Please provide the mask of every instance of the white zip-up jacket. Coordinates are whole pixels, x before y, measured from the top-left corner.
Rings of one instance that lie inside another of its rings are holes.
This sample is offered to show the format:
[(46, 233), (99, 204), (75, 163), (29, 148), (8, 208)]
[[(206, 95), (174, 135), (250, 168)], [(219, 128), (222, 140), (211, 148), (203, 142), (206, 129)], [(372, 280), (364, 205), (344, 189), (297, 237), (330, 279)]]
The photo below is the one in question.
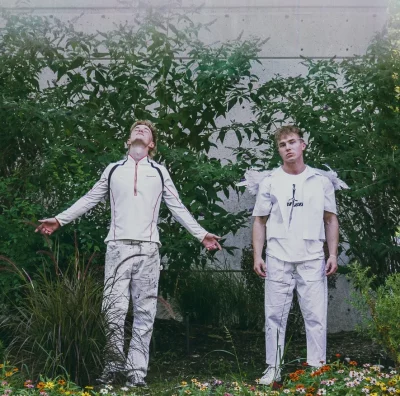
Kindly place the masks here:
[[(65, 225), (79, 217), (91, 209), (109, 194), (111, 206), (111, 222), (109, 232), (104, 242), (116, 240), (129, 240), (148, 241), (160, 243), (157, 224), (161, 199), (163, 199), (176, 220), (201, 242), (207, 234), (206, 230), (199, 225), (180, 200), (178, 193), (166, 168), (147, 157), (142, 158), (137, 164), (129, 154), (126, 159), (110, 164), (104, 171), (100, 179), (87, 194), (82, 197), (69, 208), (55, 217), (61, 226)], [(115, 167), (111, 177), (109, 182), (110, 171)]]

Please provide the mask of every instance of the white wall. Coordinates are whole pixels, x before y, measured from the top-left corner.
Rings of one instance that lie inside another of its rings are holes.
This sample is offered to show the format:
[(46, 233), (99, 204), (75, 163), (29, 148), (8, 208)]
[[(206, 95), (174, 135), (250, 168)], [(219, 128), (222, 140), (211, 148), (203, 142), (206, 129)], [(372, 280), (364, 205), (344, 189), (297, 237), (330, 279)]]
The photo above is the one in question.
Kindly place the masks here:
[[(278, 73), (284, 76), (298, 75), (306, 71), (300, 63), (300, 55), (315, 58), (329, 58), (335, 56), (339, 59), (365, 53), (367, 46), (374, 34), (382, 29), (386, 20), (387, 0), (213, 0), (150, 0), (146, 1), (134, 0), (0, 0), (0, 5), (12, 12), (27, 12), (37, 15), (52, 15), (64, 21), (72, 21), (76, 29), (86, 32), (106, 31), (112, 29), (114, 25), (127, 22), (133, 25), (135, 17), (140, 17), (149, 7), (153, 7), (164, 13), (186, 12), (195, 21), (207, 22), (216, 19), (215, 23), (210, 27), (210, 32), (203, 33), (202, 40), (209, 43), (234, 39), (243, 31), (243, 38), (253, 35), (263, 38), (271, 38), (263, 47), (261, 54), (261, 65), (254, 66), (254, 72), (264, 81)], [(352, 329), (358, 318), (346, 302), (349, 294), (349, 286), (345, 277), (339, 277), (336, 289), (330, 291), (329, 318), (328, 325), (331, 332)], [(253, 208), (254, 198), (246, 194), (239, 199), (233, 198), (227, 203), (227, 207), (232, 210)], [(250, 231), (246, 228), (237, 235), (228, 238), (228, 244), (244, 247), (250, 244)], [(230, 114), (230, 118), (234, 118), (238, 121), (252, 118), (249, 109), (236, 106)], [(240, 249), (233, 259), (220, 253), (220, 260), (227, 259), (232, 267), (239, 267)], [(229, 150), (221, 148), (213, 153), (221, 159), (229, 155)], [(231, 146), (235, 144), (235, 138), (231, 136), (226, 145)]]

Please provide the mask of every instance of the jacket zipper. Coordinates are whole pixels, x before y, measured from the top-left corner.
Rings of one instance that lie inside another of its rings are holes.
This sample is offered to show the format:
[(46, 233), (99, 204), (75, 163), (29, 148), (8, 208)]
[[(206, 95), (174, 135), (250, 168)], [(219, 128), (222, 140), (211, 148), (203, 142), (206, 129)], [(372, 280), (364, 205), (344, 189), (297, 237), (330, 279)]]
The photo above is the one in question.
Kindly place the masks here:
[(138, 163), (135, 163), (135, 172), (134, 187), (134, 196), (137, 196), (137, 175)]

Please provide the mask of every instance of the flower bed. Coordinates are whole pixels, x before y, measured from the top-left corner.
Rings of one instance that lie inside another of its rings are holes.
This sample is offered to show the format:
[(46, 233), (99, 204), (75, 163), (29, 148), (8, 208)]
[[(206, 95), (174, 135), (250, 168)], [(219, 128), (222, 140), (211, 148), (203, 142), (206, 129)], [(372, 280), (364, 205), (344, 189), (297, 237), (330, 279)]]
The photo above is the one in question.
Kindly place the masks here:
[(64, 378), (58, 377), (54, 379), (41, 378), (38, 382), (31, 379), (22, 379), (18, 369), (4, 364), (0, 364), (0, 396), (22, 395), (27, 396), (88, 396), (107, 395), (114, 396), (139, 395), (143, 394), (150, 395), (157, 395), (161, 394), (177, 396), (192, 395), (212, 395), (225, 396), (248, 395), (260, 396), (265, 395), (298, 395), (303, 394), (307, 396), (334, 395), (369, 395), (373, 396), (384, 395), (400, 395), (400, 375), (395, 369), (383, 370), (383, 366), (366, 364), (359, 368), (356, 361), (337, 361), (331, 364), (325, 365), (318, 369), (308, 367), (304, 367), (288, 374), (283, 384), (275, 383), (269, 387), (258, 385), (256, 380), (254, 384), (250, 384), (234, 381), (228, 382), (215, 379), (203, 382), (196, 379), (181, 382), (179, 386), (169, 386), (169, 389), (153, 390), (153, 386), (146, 390), (130, 389), (126, 387), (115, 387), (108, 385), (100, 388), (89, 386), (82, 388)]

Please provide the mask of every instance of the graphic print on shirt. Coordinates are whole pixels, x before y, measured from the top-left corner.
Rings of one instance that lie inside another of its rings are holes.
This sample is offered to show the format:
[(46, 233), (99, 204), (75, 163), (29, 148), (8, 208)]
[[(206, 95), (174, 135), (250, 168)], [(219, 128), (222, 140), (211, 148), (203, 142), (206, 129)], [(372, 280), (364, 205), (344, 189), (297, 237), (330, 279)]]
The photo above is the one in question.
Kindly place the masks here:
[(294, 183), (292, 186), (292, 198), (290, 198), (287, 202), (287, 207), (290, 207), (289, 223), (289, 227), (290, 227), (293, 216), (293, 208), (298, 207), (303, 207), (304, 205), (304, 203), (296, 199), (296, 186)]

